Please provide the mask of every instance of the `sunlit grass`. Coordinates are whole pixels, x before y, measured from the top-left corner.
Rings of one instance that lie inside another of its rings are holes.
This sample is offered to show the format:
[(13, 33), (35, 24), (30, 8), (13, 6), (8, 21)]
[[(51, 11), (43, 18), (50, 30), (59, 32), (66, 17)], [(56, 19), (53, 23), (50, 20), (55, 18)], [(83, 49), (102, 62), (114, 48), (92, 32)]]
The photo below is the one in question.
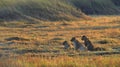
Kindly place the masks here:
[(54, 57), (56, 58), (48, 57), (44, 58), (46, 57), (20, 57), (15, 59), (11, 59), (5, 60), (4, 61), (0, 63), (2, 67), (7, 67), (5, 66), (13, 67), (17, 67), (15, 66), (20, 67), (119, 67), (120, 63), (119, 59), (120, 61), (119, 55), (116, 55), (112, 56), (107, 56), (109, 57), (105, 56), (78, 56), (72, 57), (64, 56)]
[[(119, 50), (120, 44), (119, 40), (120, 38), (120, 17), (118, 16), (103, 16), (99, 17), (94, 17), (90, 20), (71, 21), (69, 22), (65, 21), (49, 22), (43, 22), (36, 24), (29, 24), (24, 21), (20, 21), (8, 22), (3, 23), (0, 28), (0, 54), (0, 66), (3, 67), (119, 67), (120, 63), (119, 55), (114, 55), (96, 56), (97, 55), (88, 56), (90, 55), (88, 54), (92, 52), (79, 52), (75, 51), (72, 49), (68, 50), (64, 50), (63, 47), (62, 42), (66, 40), (71, 43), (70, 40), (73, 37), (77, 37), (78, 40), (82, 43), (84, 42), (82, 41), (81, 40), (81, 36), (84, 35), (88, 36), (91, 41), (95, 47), (102, 47), (106, 49), (108, 50), (106, 51), (113, 51), (112, 47), (113, 48), (118, 48)], [(30, 39), (27, 41), (23, 40), (19, 41), (15, 40), (10, 41), (6, 41), (6, 38), (10, 38), (12, 37), (18, 37), (26, 39)], [(85, 56), (78, 56), (78, 54), (83, 54), (82, 53), (87, 55)]]

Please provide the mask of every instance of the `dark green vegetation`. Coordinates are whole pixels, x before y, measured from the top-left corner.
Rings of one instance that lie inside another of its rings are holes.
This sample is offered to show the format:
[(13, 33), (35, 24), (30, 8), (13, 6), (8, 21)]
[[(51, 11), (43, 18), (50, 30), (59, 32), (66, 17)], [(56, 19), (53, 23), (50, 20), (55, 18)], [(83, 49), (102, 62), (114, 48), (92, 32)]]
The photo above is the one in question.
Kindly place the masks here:
[(43, 20), (57, 21), (58, 20), (75, 20), (79, 18), (85, 18), (86, 16), (85, 17), (84, 13), (89, 14), (105, 14), (103, 15), (110, 14), (108, 15), (115, 14), (120, 14), (120, 0), (0, 0), (0, 21), (4, 21), (17, 20), (23, 19), (31, 21), (34, 20), (38, 19)]
[(89, 14), (94, 14), (97, 15), (95, 14), (103, 15), (107, 15), (120, 14), (120, 0), (71, 0), (71, 1), (77, 8), (82, 10), (84, 13)]
[(16, 0), (18, 1), (14, 0), (0, 0), (0, 19), (8, 20), (21, 19), (21, 18), (24, 19), (34, 19), (49, 20), (54, 21), (61, 20), (65, 20), (76, 19), (82, 17), (83, 17), (83, 13), (80, 11), (79, 11), (71, 5), (67, 3), (63, 0), (64, 1), (56, 0)]

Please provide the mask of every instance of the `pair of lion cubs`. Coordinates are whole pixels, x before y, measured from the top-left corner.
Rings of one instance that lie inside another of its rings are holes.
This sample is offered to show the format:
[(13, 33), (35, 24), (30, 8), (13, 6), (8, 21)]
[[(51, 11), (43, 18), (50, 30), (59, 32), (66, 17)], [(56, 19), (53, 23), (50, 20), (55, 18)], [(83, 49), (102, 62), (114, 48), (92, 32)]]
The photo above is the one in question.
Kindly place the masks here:
[[(94, 49), (94, 47), (91, 42), (86, 36), (82, 36), (81, 40), (85, 41), (84, 42), (84, 45), (83, 45), (74, 37), (69, 41), (71, 41), (73, 45), (75, 50), (77, 50), (86, 51), (84, 50), (93, 51)], [(65, 49), (68, 49), (70, 46), (70, 44), (66, 41), (64, 41), (63, 44)], [(87, 48), (87, 49), (86, 50), (86, 48)]]

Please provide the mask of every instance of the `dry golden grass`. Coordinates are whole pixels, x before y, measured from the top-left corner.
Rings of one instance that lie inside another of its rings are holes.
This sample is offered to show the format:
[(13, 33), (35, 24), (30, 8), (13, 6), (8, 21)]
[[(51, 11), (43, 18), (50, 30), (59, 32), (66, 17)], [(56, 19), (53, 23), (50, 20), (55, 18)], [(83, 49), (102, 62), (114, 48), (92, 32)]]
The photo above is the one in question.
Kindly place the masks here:
[[(107, 49), (108, 51), (112, 51), (113, 49), (111, 48), (117, 48), (120, 50), (120, 26), (120, 16), (102, 16), (100, 17), (94, 17), (90, 20), (71, 21), (69, 22), (65, 21), (51, 22), (43, 22), (35, 24), (30, 24), (23, 22), (16, 21), (7, 23), (4, 22), (1, 26), (0, 29), (0, 53), (1, 51), (0, 57), (1, 55), (0, 61), (0, 65), (3, 67), (119, 67), (120, 63), (119, 55), (105, 56), (80, 56), (74, 57), (76, 56), (70, 57), (66, 55), (70, 54), (77, 54), (82, 52), (76, 52), (73, 50), (64, 50), (63, 47), (62, 43), (65, 39), (66, 40), (70, 42), (70, 39), (73, 37), (77, 37), (77, 39), (83, 43), (81, 40), (81, 36), (84, 35), (88, 36), (89, 38), (92, 42), (95, 47), (103, 47)], [(11, 37), (19, 37), (24, 38), (29, 40), (27, 41), (19, 41), (15, 40), (9, 41), (4, 40)], [(48, 57), (41, 57), (41, 55), (44, 55)], [(57, 56), (59, 57), (50, 57), (52, 56)], [(59, 53), (60, 55), (64, 55), (63, 56), (59, 56)], [(89, 52), (85, 52), (86, 54)], [(31, 57), (31, 55), (33, 56), (35, 57)]]
[(21, 57), (12, 59), (4, 60), (6, 62), (0, 62), (0, 65), (3, 67), (119, 67), (120, 65), (120, 58), (119, 58), (120, 56), (118, 55), (114, 55), (114, 57), (112, 56), (85, 56), (87, 57), (81, 56), (71, 57), (65, 56), (53, 57), (55, 58), (49, 57), (44, 58), (46, 57)]

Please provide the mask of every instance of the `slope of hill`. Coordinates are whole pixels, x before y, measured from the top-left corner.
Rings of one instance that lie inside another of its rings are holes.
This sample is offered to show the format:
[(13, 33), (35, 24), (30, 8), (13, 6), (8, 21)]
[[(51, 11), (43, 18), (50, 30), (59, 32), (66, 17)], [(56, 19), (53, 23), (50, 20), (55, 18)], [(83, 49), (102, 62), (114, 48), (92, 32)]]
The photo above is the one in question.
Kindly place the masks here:
[(49, 20), (53, 21), (60, 20), (70, 20), (74, 19), (73, 20), (78, 18), (83, 17), (84, 14), (79, 10), (79, 11), (75, 8), (69, 4), (64, 1), (54, 0), (0, 0), (0, 19), (3, 20), (10, 20), (22, 18), (30, 18), (30, 17), (43, 20)]
[(120, 0), (111, 0), (116, 6), (120, 7)]
[(73, 5), (78, 8), (82, 10), (84, 13), (89, 14), (93, 14), (97, 15), (95, 14), (100, 15), (98, 14), (103, 15), (114, 15), (112, 14), (116, 15), (114, 14), (120, 14), (120, 0), (70, 0)]
[(75, 20), (80, 18), (84, 18), (87, 16), (84, 14), (90, 14), (101, 15), (101, 14), (103, 15), (120, 14), (120, 0), (0, 0), (0, 21), (13, 20), (25, 19), (30, 20), (30, 21), (35, 19), (46, 20), (54, 21), (61, 20)]

